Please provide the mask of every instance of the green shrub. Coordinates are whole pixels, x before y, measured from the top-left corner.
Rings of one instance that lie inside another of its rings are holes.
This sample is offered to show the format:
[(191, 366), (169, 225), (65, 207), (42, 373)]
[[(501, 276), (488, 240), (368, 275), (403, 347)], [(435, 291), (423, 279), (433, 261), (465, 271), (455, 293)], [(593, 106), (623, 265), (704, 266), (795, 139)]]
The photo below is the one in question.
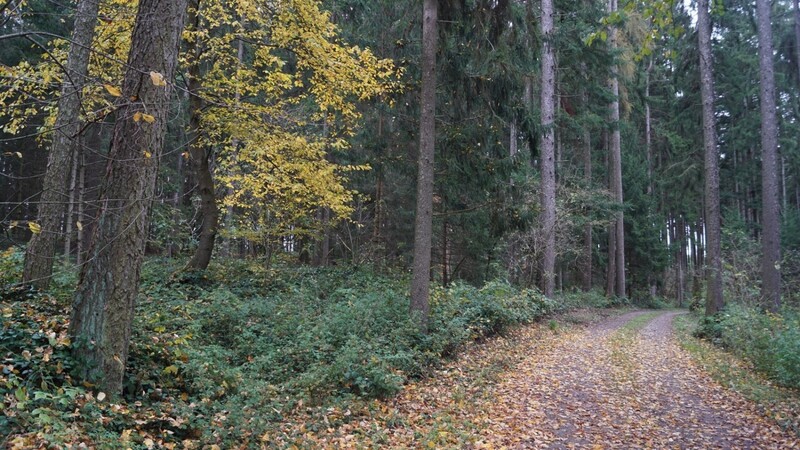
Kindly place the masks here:
[(751, 361), (755, 367), (780, 384), (800, 389), (800, 311), (786, 307), (780, 314), (765, 312), (757, 308), (732, 303), (722, 312), (715, 316), (704, 318), (698, 330), (699, 335), (727, 348), (734, 353)]

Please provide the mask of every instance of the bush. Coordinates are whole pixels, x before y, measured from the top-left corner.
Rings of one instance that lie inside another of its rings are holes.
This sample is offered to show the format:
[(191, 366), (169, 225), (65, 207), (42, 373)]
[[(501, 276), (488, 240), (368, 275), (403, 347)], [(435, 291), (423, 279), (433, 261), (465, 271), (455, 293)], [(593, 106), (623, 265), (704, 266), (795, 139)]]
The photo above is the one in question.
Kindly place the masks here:
[(787, 387), (800, 388), (800, 311), (787, 307), (779, 314), (765, 312), (754, 307), (732, 304), (716, 316), (704, 318), (698, 331), (699, 335), (725, 347), (734, 353), (751, 361), (755, 367), (777, 382)]
[[(301, 403), (330, 403), (354, 397), (377, 398), (395, 395), (409, 378), (421, 377), (457, 352), (466, 342), (505, 332), (519, 324), (530, 322), (565, 306), (533, 290), (516, 288), (504, 280), (493, 281), (480, 288), (464, 284), (432, 288), (430, 330), (424, 335), (410, 312), (406, 276), (377, 274), (367, 269), (344, 266), (325, 268), (281, 266), (280, 270), (268, 269), (254, 261), (215, 263), (205, 272), (180, 272), (180, 261), (149, 258), (144, 266), (125, 380), (123, 408), (99, 401), (90, 387), (72, 383), (68, 371), (73, 366), (65, 333), (69, 310), (66, 300), (32, 291), (14, 292), (13, 299), (3, 296), (3, 314), (13, 314), (3, 325), (0, 342), (5, 367), (13, 365), (20, 373), (0, 374), (0, 395), (7, 399), (0, 414), (0, 431), (29, 446), (88, 442), (102, 448), (131, 429), (131, 448), (141, 448), (144, 441), (180, 443), (184, 438), (227, 447), (265, 429)], [(4, 254), (0, 266), (18, 267), (21, 260), (18, 251)], [(71, 281), (66, 277), (57, 290), (64, 292)], [(87, 419), (73, 419), (76, 409)], [(55, 331), (56, 346), (50, 342)]]

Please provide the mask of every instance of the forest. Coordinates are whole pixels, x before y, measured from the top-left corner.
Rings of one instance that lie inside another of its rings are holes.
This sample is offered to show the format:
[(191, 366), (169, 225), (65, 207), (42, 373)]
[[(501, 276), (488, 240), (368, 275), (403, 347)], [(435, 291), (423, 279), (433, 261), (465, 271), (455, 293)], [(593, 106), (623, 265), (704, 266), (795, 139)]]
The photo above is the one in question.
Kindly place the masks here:
[[(11, 449), (65, 448), (674, 448), (789, 448), (800, 443), (800, 5), (794, 0), (0, 0), (0, 446)], [(695, 401), (702, 405), (692, 420), (681, 420)]]

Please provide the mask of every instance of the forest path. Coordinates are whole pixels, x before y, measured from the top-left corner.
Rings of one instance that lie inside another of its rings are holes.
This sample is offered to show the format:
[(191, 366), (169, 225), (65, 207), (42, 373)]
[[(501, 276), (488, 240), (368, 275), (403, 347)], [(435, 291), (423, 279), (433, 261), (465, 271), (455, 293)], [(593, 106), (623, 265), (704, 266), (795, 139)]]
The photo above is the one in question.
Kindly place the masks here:
[[(279, 440), (285, 447), (294, 444), (297, 448), (548, 449), (781, 449), (800, 448), (797, 436), (787, 433), (757, 410), (757, 406), (713, 381), (676, 342), (672, 332), (672, 319), (683, 312), (636, 311), (608, 317), (587, 326), (561, 326), (555, 320), (522, 328), (507, 338), (499, 337), (473, 347), (431, 377), (408, 385), (397, 397), (384, 401), (373, 401), (360, 410), (339, 411), (335, 407), (309, 415), (330, 425), (314, 433), (288, 424)], [(566, 322), (586, 322), (581, 315), (596, 316), (599, 311), (583, 311), (567, 317)], [(305, 420), (294, 418), (294, 425)]]
[(763, 418), (752, 404), (735, 393), (721, 387), (693, 363), (690, 358), (677, 344), (672, 335), (672, 320), (679, 312), (648, 313), (637, 311), (602, 322), (558, 341), (547, 352), (532, 354), (496, 387), (496, 396), (489, 409), (490, 424), (481, 433), (483, 438), (476, 446), (520, 448), (789, 448), (797, 445), (797, 441)]

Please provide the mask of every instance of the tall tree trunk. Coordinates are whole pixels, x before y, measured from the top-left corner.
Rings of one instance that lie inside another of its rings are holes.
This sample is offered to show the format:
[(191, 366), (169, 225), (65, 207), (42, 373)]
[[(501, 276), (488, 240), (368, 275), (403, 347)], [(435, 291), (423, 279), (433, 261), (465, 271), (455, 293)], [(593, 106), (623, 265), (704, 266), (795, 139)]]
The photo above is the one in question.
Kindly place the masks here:
[[(621, 147), (619, 91), (619, 83), (616, 64), (612, 68), (611, 87), (613, 98), (610, 108), (610, 116), (612, 128), (610, 159), (611, 173), (611, 192), (621, 209), (623, 205), (624, 200), (623, 195)], [(622, 210), (616, 213), (616, 220), (614, 228), (616, 253), (615, 257), (616, 271), (616, 295), (620, 297), (626, 297), (625, 249), (624, 230), (624, 214)], [(613, 25), (610, 30), (610, 41), (612, 49), (616, 49), (618, 44), (618, 29)], [(609, 0), (609, 13), (615, 13), (618, 8), (617, 0)]]
[[(189, 68), (189, 78), (188, 83), (190, 110), (190, 122), (189, 127), (190, 143), (188, 147), (190, 158), (190, 162), (197, 185), (197, 192), (200, 198), (200, 214), (201, 225), (197, 249), (188, 264), (186, 268), (203, 270), (207, 268), (212, 256), (219, 224), (219, 210), (216, 202), (215, 185), (210, 166), (210, 159), (213, 150), (202, 142), (203, 131), (200, 117), (204, 103), (200, 95), (201, 86), (200, 51), (196, 40), (189, 41), (187, 52), (195, 57)], [(199, 25), (199, 16), (200, 0), (192, 0), (188, 21), (191, 27), (197, 31)]]
[(71, 43), (68, 55), (58, 108), (40, 203), (38, 208), (37, 221), (41, 228), (41, 232), (33, 234), (26, 250), (23, 273), (23, 282), (32, 284), (40, 289), (46, 289), (49, 285), (53, 267), (56, 243), (60, 234), (61, 221), (68, 198), (65, 192), (73, 143), (80, 131), (79, 113), (81, 108), (81, 96), (88, 72), (89, 58), (97, 20), (99, 0), (80, 0), (77, 6)]
[[(593, 230), (591, 222), (587, 222), (584, 227), (583, 264), (583, 287), (584, 291), (588, 291), (592, 289), (593, 257)], [(584, 162), (583, 175), (589, 189), (592, 185), (592, 167), (591, 135), (589, 129), (585, 127), (583, 136), (584, 142), (583, 156)], [(588, 106), (588, 95), (584, 93), (584, 101)]]
[(544, 244), (542, 264), (542, 290), (545, 296), (551, 299), (554, 295), (555, 285), (555, 262), (556, 258), (555, 237), (556, 206), (555, 147), (555, 103), (556, 69), (554, 41), (554, 9), (552, 0), (541, 0), (542, 15), (541, 22), (543, 38), (542, 55), (541, 116), (542, 133), (541, 158), (541, 200), (542, 206), (541, 219), (541, 233)]
[(709, 260), (705, 267), (707, 289), (705, 311), (706, 315), (714, 315), (724, 307), (722, 276), (721, 233), (719, 179), (719, 151), (717, 147), (717, 140), (715, 116), (713, 66), (711, 38), (712, 31), (708, 0), (698, 0), (698, 43), (700, 59), (700, 74), (703, 126), (704, 148), (705, 185), (704, 189), (706, 246)]
[[(73, 341), (76, 357), (83, 362), (83, 377), (95, 382), (108, 394), (121, 394), (141, 267), (143, 261), (150, 212), (158, 171), (158, 162), (163, 148), (179, 44), (187, 4), (187, 0), (140, 0), (134, 27), (121, 98), (117, 105), (116, 120), (106, 172), (99, 200), (99, 216), (91, 241), (88, 260), (82, 268), (74, 299), (69, 331)], [(150, 114), (154, 119), (153, 123), (134, 119), (137, 114)], [(149, 73), (162, 74), (164, 83), (154, 82)]]
[(650, 102), (650, 93), (651, 75), (654, 65), (651, 57), (646, 72), (645, 99), (645, 139), (646, 153), (647, 175), (647, 189), (646, 191), (648, 196), (652, 195), (653, 189), (653, 175), (652, 152), (652, 122)]
[(800, 83), (800, 0), (793, 0), (794, 10), (794, 26), (795, 48), (795, 55), (797, 67), (798, 75), (798, 80)]
[(762, 246), (763, 250), (762, 263), (762, 283), (761, 294), (766, 307), (776, 312), (781, 303), (780, 242), (780, 223), (778, 173), (778, 127), (776, 115), (776, 107), (771, 20), (771, 2), (767, 0), (756, 0), (759, 49), (761, 135), (762, 153)]
[(429, 290), (431, 257), (434, 160), (435, 147), (436, 62), (437, 34), (437, 0), (424, 0), (423, 7), (422, 77), (420, 131), (415, 228), (413, 272), (410, 307), (412, 312), (418, 314), (421, 328), (427, 332), (429, 313)]

